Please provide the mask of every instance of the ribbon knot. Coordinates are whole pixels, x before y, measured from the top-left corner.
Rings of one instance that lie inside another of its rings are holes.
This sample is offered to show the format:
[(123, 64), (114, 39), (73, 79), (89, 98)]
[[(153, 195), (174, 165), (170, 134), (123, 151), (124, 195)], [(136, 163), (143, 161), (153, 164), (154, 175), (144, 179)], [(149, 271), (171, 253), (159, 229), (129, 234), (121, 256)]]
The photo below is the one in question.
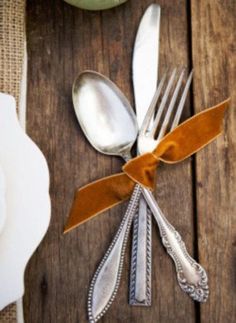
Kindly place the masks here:
[(98, 214), (128, 199), (131, 195), (135, 185), (139, 184), (152, 190), (155, 188), (157, 168), (160, 161), (171, 164), (179, 162), (185, 159), (195, 153), (216, 138), (221, 132), (221, 127), (225, 111), (229, 105), (229, 99), (211, 108), (205, 110), (195, 115), (184, 122), (179, 126), (165, 136), (159, 143), (153, 152), (147, 153), (132, 159), (125, 164), (122, 168), (123, 172), (115, 175), (109, 176), (91, 183), (77, 190), (66, 227), (64, 232), (67, 232)]
[(147, 153), (132, 159), (125, 164), (122, 168), (123, 172), (134, 182), (152, 190), (154, 190), (157, 168), (159, 161), (159, 160), (154, 153)]

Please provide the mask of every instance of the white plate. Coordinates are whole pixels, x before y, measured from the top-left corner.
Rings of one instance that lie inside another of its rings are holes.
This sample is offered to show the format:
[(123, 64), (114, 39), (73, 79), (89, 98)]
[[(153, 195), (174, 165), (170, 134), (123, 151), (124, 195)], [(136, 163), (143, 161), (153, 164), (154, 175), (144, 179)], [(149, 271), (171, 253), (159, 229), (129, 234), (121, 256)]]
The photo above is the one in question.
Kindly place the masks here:
[(25, 133), (20, 126), (17, 118), (15, 101), (12, 96), (0, 93), (0, 163), (4, 173), (6, 185), (6, 198), (7, 214), (5, 224), (0, 235), (0, 310), (9, 304), (19, 299), (24, 294), (24, 272), (28, 261), (42, 239), (48, 227), (50, 218), (49, 177), (48, 167), (45, 158), (39, 149)]

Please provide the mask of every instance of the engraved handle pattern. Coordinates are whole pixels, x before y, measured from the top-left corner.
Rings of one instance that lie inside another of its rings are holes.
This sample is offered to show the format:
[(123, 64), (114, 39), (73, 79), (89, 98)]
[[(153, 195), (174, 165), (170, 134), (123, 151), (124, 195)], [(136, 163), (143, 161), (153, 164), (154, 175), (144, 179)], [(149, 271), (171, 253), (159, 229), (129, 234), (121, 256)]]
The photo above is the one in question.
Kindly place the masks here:
[(151, 264), (152, 260), (151, 256), (152, 224), (152, 215), (143, 196), (141, 196), (139, 202), (139, 206), (138, 211), (135, 215), (133, 222), (133, 230), (132, 249), (131, 264), (130, 277), (129, 300), (130, 305), (137, 306), (151, 306)]
[(88, 307), (89, 323), (96, 323), (106, 312), (112, 303), (117, 293), (120, 281), (124, 258), (124, 254), (131, 225), (134, 216), (137, 211), (138, 202), (142, 192), (157, 222), (159, 228), (163, 243), (166, 248), (168, 253), (174, 261), (176, 268), (178, 282), (182, 290), (188, 294), (194, 301), (204, 302), (208, 299), (209, 292), (207, 275), (205, 271), (187, 252), (185, 245), (180, 236), (171, 224), (167, 220), (161, 211), (155, 199), (150, 191), (141, 187), (136, 185), (126, 212), (117, 233), (99, 266), (92, 280), (89, 291), (88, 302)]
[(157, 222), (159, 228), (162, 241), (168, 253), (174, 261), (176, 267), (177, 275), (177, 279), (180, 286), (182, 290), (188, 294), (193, 300), (200, 302), (206, 302), (209, 295), (208, 279), (205, 271), (202, 266), (195, 261), (188, 253), (185, 245), (179, 233), (175, 229), (167, 220), (158, 205), (154, 197), (150, 191), (142, 187), (142, 192), (150, 207)]
[(141, 193), (141, 189), (140, 185), (136, 185), (130, 200), (128, 207), (118, 230), (110, 246), (102, 260), (91, 282), (88, 297), (88, 310), (89, 322), (92, 323), (97, 322), (106, 312), (112, 303), (117, 293), (121, 277), (124, 259), (124, 253), (126, 248), (128, 235), (129, 233), (133, 218), (137, 210), (139, 200)]

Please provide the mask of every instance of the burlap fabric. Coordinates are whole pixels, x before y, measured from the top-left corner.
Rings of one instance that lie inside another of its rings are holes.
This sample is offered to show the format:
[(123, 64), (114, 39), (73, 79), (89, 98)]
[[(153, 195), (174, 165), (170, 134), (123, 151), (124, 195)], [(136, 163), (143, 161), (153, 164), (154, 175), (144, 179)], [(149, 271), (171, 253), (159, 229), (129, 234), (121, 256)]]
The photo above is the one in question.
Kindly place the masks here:
[(15, 97), (17, 102), (19, 102), (20, 84), (22, 76), (22, 71), (24, 52), (25, 30), (25, 0), (0, 0), (0, 91), (11, 94)]
[[(24, 52), (25, 32), (25, 0), (0, 0), (0, 92), (4, 92), (13, 95), (16, 99), (18, 107), (20, 94), (20, 85), (22, 77), (22, 72)], [(16, 304), (12, 304), (0, 312), (0, 323), (16, 323)], [(1, 296), (1, 290), (0, 292), (0, 298)]]
[(17, 320), (16, 315), (16, 305), (15, 303), (10, 305), (0, 312), (0, 322), (3, 323), (16, 323)]

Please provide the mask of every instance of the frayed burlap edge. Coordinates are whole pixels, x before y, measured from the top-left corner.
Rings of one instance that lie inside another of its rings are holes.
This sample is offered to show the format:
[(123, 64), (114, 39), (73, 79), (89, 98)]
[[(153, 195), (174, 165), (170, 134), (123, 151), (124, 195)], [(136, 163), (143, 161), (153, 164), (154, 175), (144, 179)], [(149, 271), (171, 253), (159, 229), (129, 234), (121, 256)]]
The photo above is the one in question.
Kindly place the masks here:
[(16, 303), (13, 303), (5, 308), (5, 309), (0, 312), (0, 322), (3, 323), (16, 323), (17, 321), (17, 316)]
[[(14, 96), (17, 103), (17, 107), (19, 107), (21, 83), (22, 78), (25, 43), (25, 0), (1, 0), (0, 3), (0, 92), (8, 93)], [(0, 312), (0, 323), (17, 323), (17, 311), (15, 303), (8, 306)]]
[(22, 75), (22, 70), (24, 54), (25, 28), (25, 0), (1, 0), (0, 3), (0, 91), (13, 95), (16, 99), (18, 107), (19, 102), (20, 92), (20, 86)]

